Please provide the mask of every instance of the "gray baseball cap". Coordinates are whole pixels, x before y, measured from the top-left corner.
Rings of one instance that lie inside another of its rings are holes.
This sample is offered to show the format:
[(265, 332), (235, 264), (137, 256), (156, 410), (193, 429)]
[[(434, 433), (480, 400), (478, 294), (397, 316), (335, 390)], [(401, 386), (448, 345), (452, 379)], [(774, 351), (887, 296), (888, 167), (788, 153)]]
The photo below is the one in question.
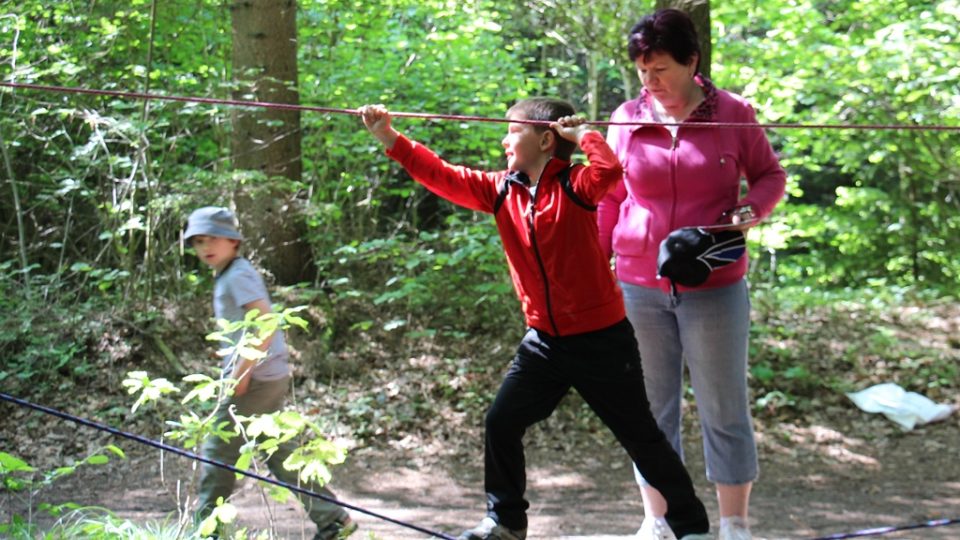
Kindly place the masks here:
[(183, 238), (188, 243), (192, 237), (200, 235), (223, 237), (228, 239), (243, 240), (243, 236), (239, 233), (237, 220), (233, 212), (223, 207), (211, 207), (198, 208), (189, 216), (187, 228)]

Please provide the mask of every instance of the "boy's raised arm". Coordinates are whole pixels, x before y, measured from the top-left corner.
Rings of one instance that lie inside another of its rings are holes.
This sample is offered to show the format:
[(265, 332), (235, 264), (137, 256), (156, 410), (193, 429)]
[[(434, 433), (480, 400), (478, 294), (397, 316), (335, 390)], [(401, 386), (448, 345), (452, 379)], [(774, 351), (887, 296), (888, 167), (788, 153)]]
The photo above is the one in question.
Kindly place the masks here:
[(575, 141), (586, 154), (590, 162), (590, 166), (586, 167), (584, 174), (579, 175), (574, 181), (574, 189), (583, 199), (596, 204), (619, 182), (623, 174), (622, 167), (616, 155), (606, 142), (602, 134), (588, 127), (584, 118), (577, 116), (566, 116), (551, 124), (551, 128), (555, 130), (562, 137), (571, 141)]
[(504, 173), (489, 173), (479, 170), (451, 164), (443, 160), (425, 146), (409, 140), (391, 126), (391, 116), (385, 105), (364, 105), (358, 111), (367, 130), (384, 145), (387, 155), (399, 163), (418, 182), (435, 194), (453, 203), (470, 209), (491, 213), (497, 196), (496, 180)]

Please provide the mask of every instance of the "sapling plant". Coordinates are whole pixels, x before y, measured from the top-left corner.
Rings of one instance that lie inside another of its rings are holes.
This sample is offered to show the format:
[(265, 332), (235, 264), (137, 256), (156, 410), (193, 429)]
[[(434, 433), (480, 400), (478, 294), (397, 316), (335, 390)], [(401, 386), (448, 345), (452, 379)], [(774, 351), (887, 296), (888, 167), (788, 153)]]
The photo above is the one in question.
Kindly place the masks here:
[[(181, 387), (164, 378), (153, 378), (143, 371), (130, 371), (123, 382), (129, 394), (137, 396), (131, 408), (134, 413), (151, 404), (166, 404), (179, 413), (177, 418), (165, 421), (168, 428), (164, 436), (189, 451), (197, 453), (206, 437), (217, 437), (226, 442), (240, 436), (243, 442), (237, 462), (229, 464), (242, 471), (253, 469), (259, 475), (263, 464), (282, 444), (303, 441), (283, 463), (285, 469), (298, 472), (300, 482), (323, 485), (331, 479), (330, 466), (344, 462), (347, 450), (340, 444), (327, 439), (317, 424), (296, 410), (284, 410), (262, 415), (243, 416), (237, 413), (230, 401), (238, 381), (230, 376), (236, 363), (242, 360), (260, 362), (266, 354), (260, 348), (273, 333), (295, 326), (305, 329), (308, 323), (296, 314), (306, 307), (302, 306), (261, 314), (254, 308), (241, 321), (217, 320), (217, 331), (208, 334), (207, 339), (223, 344), (216, 354), (226, 359), (225, 367), (217, 377), (197, 372), (183, 377)], [(249, 538), (247, 530), (235, 528), (237, 510), (230, 502), (220, 499), (216, 508), (199, 523), (197, 533), (204, 538), (218, 532), (221, 538)], [(271, 485), (269, 489), (260, 486), (261, 497), (285, 503), (290, 494), (289, 490)], [(183, 522), (194, 518), (187, 501), (179, 505)], [(231, 421), (224, 421), (221, 412), (225, 406)], [(191, 485), (197, 483), (194, 473)]]

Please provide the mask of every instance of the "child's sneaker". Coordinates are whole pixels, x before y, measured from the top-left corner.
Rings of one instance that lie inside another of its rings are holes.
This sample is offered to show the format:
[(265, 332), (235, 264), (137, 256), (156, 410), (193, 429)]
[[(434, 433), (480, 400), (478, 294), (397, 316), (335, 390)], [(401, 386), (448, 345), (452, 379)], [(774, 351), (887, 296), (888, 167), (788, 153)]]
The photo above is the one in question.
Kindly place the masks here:
[(341, 520), (335, 521), (318, 530), (314, 537), (314, 540), (340, 540), (345, 539), (357, 531), (358, 527), (357, 523), (353, 521), (350, 517), (346, 517)]
[(457, 540), (525, 540), (526, 536), (526, 529), (511, 530), (498, 524), (495, 520), (488, 516), (484, 518), (479, 525), (462, 533)]
[(643, 521), (640, 528), (637, 532), (636, 537), (637, 540), (677, 540), (677, 538), (663, 517), (646, 516)]

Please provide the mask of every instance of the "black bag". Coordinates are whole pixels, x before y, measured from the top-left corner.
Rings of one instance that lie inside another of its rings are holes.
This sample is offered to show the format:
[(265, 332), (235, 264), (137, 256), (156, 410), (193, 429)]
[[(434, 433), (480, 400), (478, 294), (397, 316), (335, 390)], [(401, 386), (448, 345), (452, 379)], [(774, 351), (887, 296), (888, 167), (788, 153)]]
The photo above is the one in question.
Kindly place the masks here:
[(673, 283), (691, 287), (698, 286), (706, 281), (711, 271), (736, 261), (744, 254), (746, 247), (744, 233), (736, 230), (727, 230), (711, 233), (699, 227), (685, 227), (673, 231), (660, 243), (658, 258), (658, 276), (670, 279)]

